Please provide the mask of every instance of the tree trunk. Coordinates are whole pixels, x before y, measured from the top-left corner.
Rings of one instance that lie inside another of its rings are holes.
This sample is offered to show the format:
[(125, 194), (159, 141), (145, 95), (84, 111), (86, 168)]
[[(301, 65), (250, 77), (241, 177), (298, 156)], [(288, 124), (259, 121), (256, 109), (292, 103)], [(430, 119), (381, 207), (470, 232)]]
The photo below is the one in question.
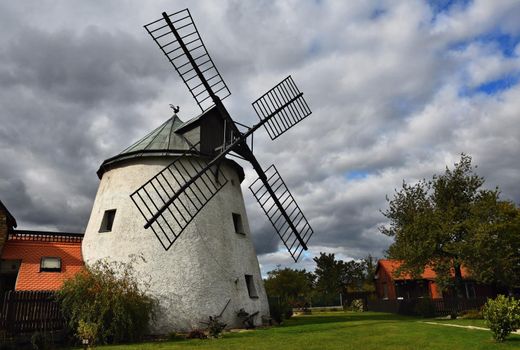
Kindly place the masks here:
[(461, 265), (459, 264), (454, 264), (455, 284), (454, 302), (451, 314), (451, 318), (454, 319), (457, 317), (458, 311), (459, 299), (464, 297), (464, 292), (463, 287), (464, 289), (462, 274), (461, 269)]

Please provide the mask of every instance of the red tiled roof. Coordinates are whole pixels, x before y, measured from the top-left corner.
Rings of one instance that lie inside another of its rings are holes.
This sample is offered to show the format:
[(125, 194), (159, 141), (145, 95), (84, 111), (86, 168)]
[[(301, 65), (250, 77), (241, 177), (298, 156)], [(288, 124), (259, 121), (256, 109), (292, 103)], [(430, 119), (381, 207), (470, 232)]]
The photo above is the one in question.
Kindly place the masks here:
[[(378, 262), (378, 269), (380, 265), (391, 275), (393, 279), (408, 280), (413, 279), (410, 274), (403, 274), (398, 278), (394, 278), (394, 272), (399, 268), (402, 263), (401, 261), (388, 259), (380, 259)], [(424, 271), (421, 275), (421, 278), (424, 279), (432, 280), (436, 278), (436, 274), (434, 270), (429, 266), (427, 266)], [(462, 267), (461, 271), (462, 273), (462, 277), (465, 278), (469, 277), (469, 272), (466, 268)]]
[[(82, 269), (84, 265), (81, 252), (81, 242), (49, 242), (33, 240), (8, 240), (5, 245), (2, 255), (2, 259), (21, 259), (21, 263), (16, 283), (15, 290), (55, 290), (59, 289), (65, 280), (73, 276)], [(62, 268), (61, 272), (40, 272), (40, 259), (43, 257), (60, 257), (62, 262)]]

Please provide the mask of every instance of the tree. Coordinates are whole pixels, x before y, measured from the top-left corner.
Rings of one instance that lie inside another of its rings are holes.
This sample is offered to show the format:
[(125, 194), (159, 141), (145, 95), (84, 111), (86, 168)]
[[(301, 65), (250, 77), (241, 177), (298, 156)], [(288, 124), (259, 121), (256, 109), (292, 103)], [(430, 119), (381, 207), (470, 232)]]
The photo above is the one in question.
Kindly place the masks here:
[(343, 291), (345, 275), (345, 263), (340, 260), (336, 260), (333, 253), (325, 254), (327, 253), (320, 252), (320, 256), (313, 259), (316, 263), (315, 276), (316, 274), (316, 289), (324, 298), (326, 303), (330, 303), (334, 301), (337, 296)]
[(301, 298), (308, 299), (309, 296), (313, 288), (314, 280), (314, 276), (311, 272), (307, 272), (305, 269), (299, 270), (289, 268), (279, 269), (268, 272), (268, 277), (264, 282), (267, 295), (271, 297), (280, 297), (283, 301), (293, 302)]
[(364, 284), (366, 277), (366, 266), (364, 262), (360, 261), (351, 260), (349, 261), (343, 262), (343, 269), (341, 277), (342, 287), (342, 292), (355, 291), (362, 291), (364, 288)]
[(334, 254), (327, 254), (321, 252), (319, 257), (313, 258), (317, 265), (315, 271), (316, 279), (316, 290), (325, 298), (327, 302), (332, 302), (341, 293), (345, 294), (351, 291), (370, 291), (374, 290), (373, 281), (376, 263), (374, 258), (369, 255), (360, 261), (351, 260), (349, 261), (336, 260)]
[(494, 283), (509, 289), (511, 294), (513, 287), (520, 285), (520, 211), (514, 203), (498, 200), (498, 196), (488, 195), (481, 200), (473, 209), (472, 213), (475, 227), (475, 233), (470, 239), (468, 246), (469, 251), (466, 255), (466, 263), (471, 272), (473, 278), (484, 283)]
[[(447, 167), (443, 175), (434, 175), (430, 181), (423, 180), (411, 186), (404, 181), (401, 190), (397, 191), (389, 202), (389, 208), (382, 213), (390, 220), (389, 225), (380, 228), (381, 232), (396, 239), (387, 252), (389, 257), (403, 262), (397, 273), (406, 272), (416, 276), (420, 275), (428, 264), (436, 271), (438, 285), (444, 290), (454, 287), (458, 296), (463, 295), (462, 273), (461, 266), (469, 267), (477, 265), (476, 261), (481, 259), (479, 250), (473, 246), (479, 236), (477, 232), (481, 232), (480, 242), (489, 242), (491, 227), (498, 215), (498, 189), (492, 190), (483, 189), (484, 179), (476, 174), (469, 155), (462, 154), (459, 162), (452, 171)], [(499, 244), (500, 240), (493, 240), (494, 244)]]

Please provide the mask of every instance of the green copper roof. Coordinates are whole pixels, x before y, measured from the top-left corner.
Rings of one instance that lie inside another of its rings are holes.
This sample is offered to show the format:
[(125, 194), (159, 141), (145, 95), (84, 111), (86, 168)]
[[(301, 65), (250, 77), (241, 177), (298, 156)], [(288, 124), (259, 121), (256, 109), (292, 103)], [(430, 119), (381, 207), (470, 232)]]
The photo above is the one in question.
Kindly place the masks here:
[[(214, 112), (212, 108), (185, 123), (175, 115), (170, 118), (164, 123), (117, 155), (105, 160), (101, 165), (97, 172), (98, 177), (101, 179), (104, 173), (119, 164), (131, 160), (144, 157), (178, 156), (191, 149), (190, 145), (185, 138), (188, 137), (191, 144), (197, 144), (200, 140), (200, 130), (194, 129), (198, 127), (198, 121), (204, 116)], [(234, 161), (226, 158), (225, 161), (236, 169), (240, 182), (244, 180), (244, 172), (240, 165)], [(200, 156), (204, 156), (198, 150), (192, 152)]]
[(115, 156), (105, 160), (102, 164), (97, 172), (99, 179), (107, 169), (112, 165), (121, 161), (147, 156), (158, 156), (179, 154), (191, 148), (183, 136), (174, 132), (184, 123), (175, 114), (160, 126)]
[(176, 115), (174, 115), (160, 126), (138, 141), (120, 153), (120, 155), (138, 151), (151, 150), (185, 150), (190, 148), (182, 136), (176, 134), (175, 131), (178, 127), (184, 124)]

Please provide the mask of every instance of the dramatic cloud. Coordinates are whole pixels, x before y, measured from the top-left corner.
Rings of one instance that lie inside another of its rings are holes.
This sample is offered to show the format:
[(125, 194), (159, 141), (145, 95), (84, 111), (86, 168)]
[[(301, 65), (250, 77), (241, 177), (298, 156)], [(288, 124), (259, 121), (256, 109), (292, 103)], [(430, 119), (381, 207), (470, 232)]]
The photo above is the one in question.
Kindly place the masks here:
[(0, 20), (4, 28), (0, 40), (0, 102), (2, 109), (0, 128), (0, 198), (18, 219), (19, 227), (79, 231), (85, 228), (98, 183), (95, 172), (103, 160), (114, 155), (170, 117), (169, 103), (181, 105), (181, 118), (188, 120), (199, 111), (173, 70), (141, 26), (159, 17), (162, 11), (172, 12), (188, 6), (212, 56), (233, 94), (224, 102), (236, 119), (252, 125), (257, 119), (249, 103), (291, 73), (314, 113), (273, 143), (263, 131), (255, 134), (255, 152), (263, 167), (275, 163), (315, 230), (309, 249), (299, 265), (294, 265), (246, 187), (256, 176), (246, 163), (243, 190), (254, 240), (264, 273), (279, 265), (313, 269), (312, 258), (321, 251), (332, 252), (345, 259), (360, 258), (370, 253), (379, 257), (392, 241), (377, 230), (386, 221), (380, 211), (386, 209), (386, 199), (403, 181), (412, 182), (439, 172), (459, 159), (461, 151), (471, 155), (489, 187), (500, 186), (503, 198), (520, 203), (520, 140), (520, 20), (520, 4), (516, 1), (295, 1), (227, 1), (141, 3), (136, 2), (73, 3), (62, 1), (8, 2), (0, 4)]

